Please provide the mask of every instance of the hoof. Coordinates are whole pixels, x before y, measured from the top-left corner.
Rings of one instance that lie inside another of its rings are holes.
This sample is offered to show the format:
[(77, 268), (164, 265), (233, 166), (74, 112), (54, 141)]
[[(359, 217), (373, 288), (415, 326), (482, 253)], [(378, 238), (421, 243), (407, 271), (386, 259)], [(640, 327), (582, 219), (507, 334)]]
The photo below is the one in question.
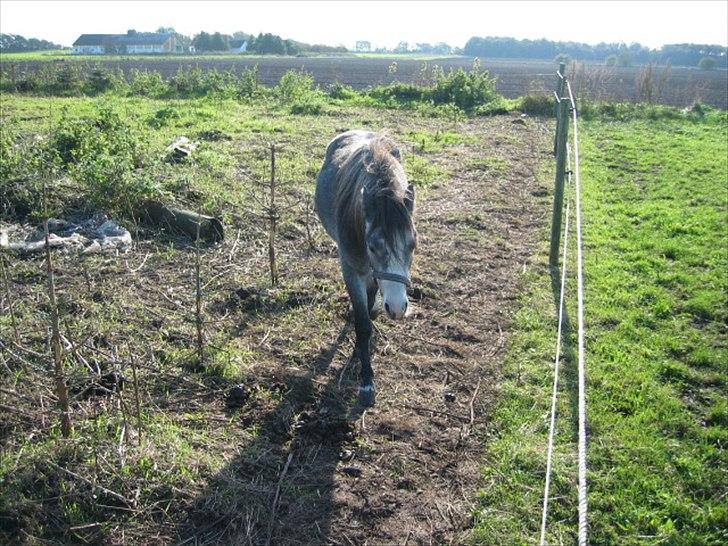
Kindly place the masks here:
[(376, 392), (375, 385), (371, 384), (359, 388), (359, 401), (362, 406), (367, 407), (373, 407), (375, 404)]

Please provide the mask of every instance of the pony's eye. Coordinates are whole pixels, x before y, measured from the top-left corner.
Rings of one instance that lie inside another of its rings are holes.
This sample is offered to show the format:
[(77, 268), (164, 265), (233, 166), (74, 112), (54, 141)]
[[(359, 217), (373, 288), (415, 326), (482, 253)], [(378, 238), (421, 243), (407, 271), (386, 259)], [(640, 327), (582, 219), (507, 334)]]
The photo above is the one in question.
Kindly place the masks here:
[(372, 254), (376, 254), (376, 253), (375, 249), (373, 245), (369, 244), (368, 247), (368, 251)]

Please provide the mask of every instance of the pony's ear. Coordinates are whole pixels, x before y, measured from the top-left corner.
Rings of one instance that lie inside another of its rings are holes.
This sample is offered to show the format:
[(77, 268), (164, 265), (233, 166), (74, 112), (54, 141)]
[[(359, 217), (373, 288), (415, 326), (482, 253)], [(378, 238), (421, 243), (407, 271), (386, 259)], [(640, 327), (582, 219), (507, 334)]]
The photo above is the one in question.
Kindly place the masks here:
[(405, 205), (411, 214), (414, 210), (415, 200), (415, 188), (413, 184), (409, 183), (404, 201)]

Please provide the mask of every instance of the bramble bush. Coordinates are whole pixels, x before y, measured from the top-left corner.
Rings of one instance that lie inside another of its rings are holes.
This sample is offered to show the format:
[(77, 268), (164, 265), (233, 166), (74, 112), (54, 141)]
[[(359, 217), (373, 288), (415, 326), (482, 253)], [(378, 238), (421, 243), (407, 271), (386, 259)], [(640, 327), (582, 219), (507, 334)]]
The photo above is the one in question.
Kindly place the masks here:
[(158, 195), (160, 188), (142, 167), (154, 161), (150, 154), (147, 135), (140, 125), (122, 118), (116, 110), (109, 106), (101, 105), (92, 116), (82, 119), (69, 119), (65, 112), (50, 138), (50, 149), (70, 177), (81, 185), (84, 197), (92, 206), (124, 215), (132, 214), (135, 204), (144, 198)]

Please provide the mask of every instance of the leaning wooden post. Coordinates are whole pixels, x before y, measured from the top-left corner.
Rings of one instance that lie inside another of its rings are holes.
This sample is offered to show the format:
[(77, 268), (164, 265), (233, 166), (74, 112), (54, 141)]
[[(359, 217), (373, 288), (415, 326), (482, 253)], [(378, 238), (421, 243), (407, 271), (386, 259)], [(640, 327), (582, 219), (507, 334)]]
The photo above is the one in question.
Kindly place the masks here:
[(561, 232), (563, 202), (564, 192), (564, 185), (566, 170), (566, 150), (569, 121), (569, 108), (570, 104), (568, 100), (560, 97), (558, 105), (557, 143), (556, 158), (556, 168), (554, 198), (552, 222), (551, 240), (549, 260), (549, 264), (553, 267), (557, 266), (558, 262)]
[(271, 170), (269, 208), (269, 218), (270, 222), (269, 231), (269, 259), (271, 282), (272, 286), (276, 286), (278, 281), (278, 277), (275, 252), (275, 239), (276, 229), (277, 211), (275, 205), (275, 144), (271, 144)]

